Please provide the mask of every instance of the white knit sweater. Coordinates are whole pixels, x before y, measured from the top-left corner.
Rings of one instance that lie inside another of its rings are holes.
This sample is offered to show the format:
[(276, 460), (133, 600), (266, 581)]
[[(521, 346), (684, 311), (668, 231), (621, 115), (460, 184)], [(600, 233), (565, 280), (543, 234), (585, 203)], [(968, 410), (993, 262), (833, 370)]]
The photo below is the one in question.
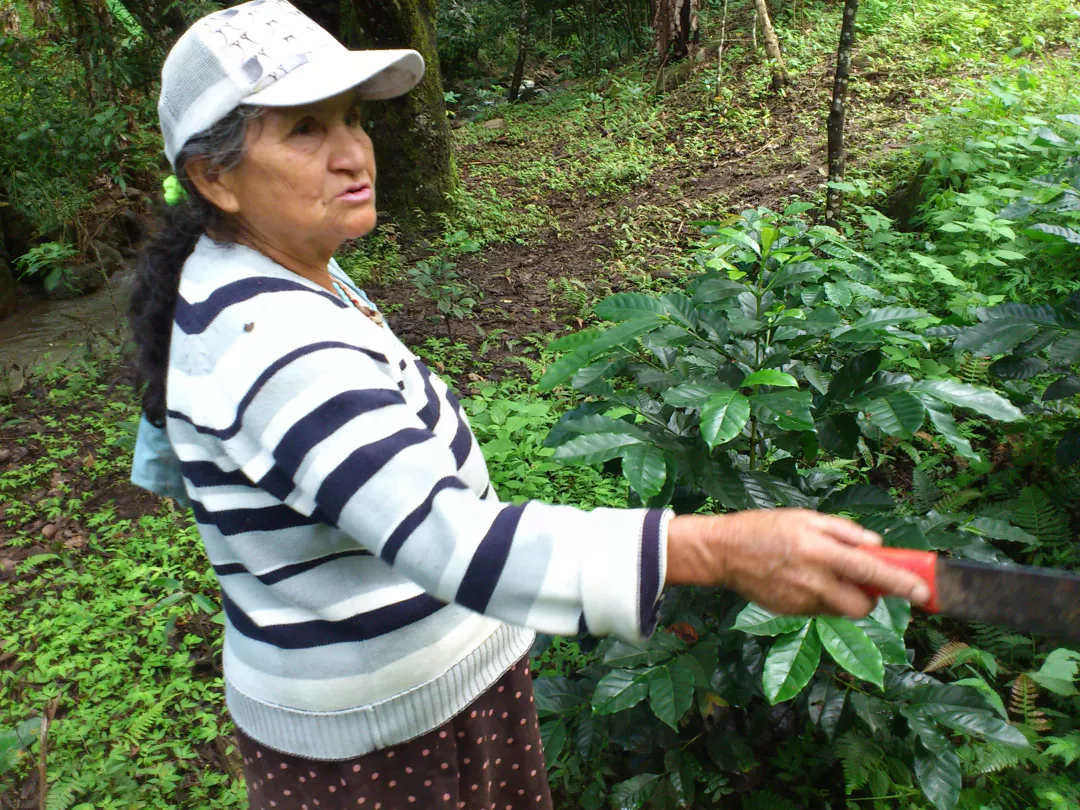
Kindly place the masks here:
[(446, 722), (474, 700), (530, 649), (534, 629), (567, 636), (581, 632), (639, 640), (651, 633), (665, 572), (667, 512), (501, 504), (492, 489), (485, 462), (455, 396), (395, 336), (328, 292), (247, 247), (219, 245), (204, 237), (183, 269), (170, 356), (167, 429), (210, 561), (220, 579), (226, 619), (224, 662), (228, 706), (240, 728), (262, 744), (314, 759), (346, 759), (413, 739)]

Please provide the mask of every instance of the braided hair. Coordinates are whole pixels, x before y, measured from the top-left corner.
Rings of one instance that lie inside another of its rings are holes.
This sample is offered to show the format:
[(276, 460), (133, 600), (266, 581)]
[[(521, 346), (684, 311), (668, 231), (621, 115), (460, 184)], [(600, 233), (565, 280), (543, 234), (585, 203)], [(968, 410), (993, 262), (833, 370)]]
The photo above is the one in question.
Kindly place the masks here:
[(177, 155), (175, 162), (176, 175), (184, 193), (182, 201), (160, 210), (153, 233), (137, 260), (128, 313), (136, 350), (137, 378), (142, 389), (142, 407), (149, 421), (159, 427), (164, 426), (166, 407), (166, 383), (171, 338), (181, 271), (202, 235), (211, 232), (216, 239), (229, 239), (235, 232), (224, 213), (201, 195), (191, 180), (187, 170), (194, 160), (205, 160), (208, 172), (219, 173), (235, 168), (242, 159), (249, 127), (264, 111), (260, 108), (243, 104), (218, 123), (188, 140)]

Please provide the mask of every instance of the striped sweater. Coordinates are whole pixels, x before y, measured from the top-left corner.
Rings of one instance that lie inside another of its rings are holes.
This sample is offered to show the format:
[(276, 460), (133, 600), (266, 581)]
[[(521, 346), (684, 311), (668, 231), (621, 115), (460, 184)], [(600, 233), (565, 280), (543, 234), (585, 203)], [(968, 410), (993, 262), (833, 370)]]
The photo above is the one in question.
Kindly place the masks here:
[(167, 431), (208, 556), (221, 584), (225, 618), (224, 665), (227, 705), (240, 728), (272, 749), (316, 759), (345, 759), (407, 741), (443, 724), (476, 698), (529, 650), (536, 630), (567, 636), (581, 632), (639, 640), (651, 633), (665, 572), (667, 511), (581, 509), (537, 503), (500, 504), (462, 409), (450, 389), (389, 332), (322, 288), (247, 247), (219, 245), (204, 236), (182, 270), (167, 382)]

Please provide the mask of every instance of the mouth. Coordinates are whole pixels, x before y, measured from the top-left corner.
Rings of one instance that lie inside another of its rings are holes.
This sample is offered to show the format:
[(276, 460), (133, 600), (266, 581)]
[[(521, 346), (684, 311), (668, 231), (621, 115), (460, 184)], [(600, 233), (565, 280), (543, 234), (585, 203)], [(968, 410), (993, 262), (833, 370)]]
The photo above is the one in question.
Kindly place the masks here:
[(358, 202), (365, 202), (370, 200), (374, 194), (370, 183), (363, 182), (350, 185), (337, 197), (345, 201)]

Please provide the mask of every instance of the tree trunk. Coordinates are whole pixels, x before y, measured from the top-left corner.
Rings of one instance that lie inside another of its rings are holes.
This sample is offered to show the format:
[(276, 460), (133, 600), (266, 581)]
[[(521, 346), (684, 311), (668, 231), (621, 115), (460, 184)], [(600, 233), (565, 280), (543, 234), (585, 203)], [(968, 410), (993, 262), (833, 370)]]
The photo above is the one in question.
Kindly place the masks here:
[(527, 0), (521, 0), (521, 7), (518, 32), (518, 52), (508, 97), (509, 102), (515, 102), (518, 97), (523, 76), (528, 47), (529, 23), (529, 12)]
[(654, 41), (661, 70), (670, 62), (682, 59), (689, 53), (690, 44), (698, 41), (698, 8), (699, 0), (658, 0), (653, 19)]
[[(832, 101), (827, 124), (828, 152), (828, 177), (831, 184), (843, 181), (845, 170), (845, 160), (844, 135), (846, 104), (849, 82), (851, 56), (855, 37), (855, 23), (859, 0), (845, 0), (842, 25), (839, 43)], [(830, 184), (827, 193), (825, 223), (833, 227), (837, 226), (844, 193)]]
[(766, 0), (755, 0), (756, 8), (763, 32), (766, 52), (771, 64), (772, 76), (772, 89), (778, 92), (788, 85), (788, 80), (778, 40), (769, 15)]
[(371, 123), (369, 131), (375, 145), (379, 176), (378, 193), (379, 208), (406, 230), (435, 222), (435, 215), (451, 207), (449, 196), (457, 187), (457, 177), (452, 160), (450, 128), (446, 114), (435, 32), (436, 0), (294, 0), (295, 5), (333, 33), (349, 48), (411, 48), (420, 52), (426, 63), (425, 77), (419, 86), (403, 97), (370, 104), (368, 119)]

